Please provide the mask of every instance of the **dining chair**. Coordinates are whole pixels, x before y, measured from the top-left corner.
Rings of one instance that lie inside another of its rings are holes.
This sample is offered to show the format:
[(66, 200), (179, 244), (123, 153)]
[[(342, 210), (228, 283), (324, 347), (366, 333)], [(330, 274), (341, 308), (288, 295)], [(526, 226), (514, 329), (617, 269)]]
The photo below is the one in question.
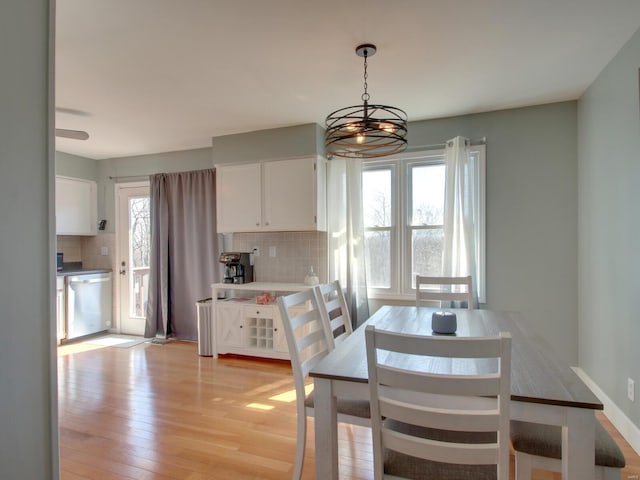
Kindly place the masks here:
[(442, 302), (462, 301), (466, 301), (468, 310), (474, 310), (474, 299), (471, 276), (455, 277), (437, 277), (416, 275), (416, 306), (430, 306), (435, 301), (439, 301), (442, 308)]
[(332, 348), (346, 339), (353, 331), (350, 314), (348, 309), (343, 291), (338, 280), (330, 283), (316, 286), (315, 289), (319, 303), (319, 307), (321, 315), (325, 324), (329, 326), (330, 336), (328, 341), (333, 342)]
[[(533, 468), (557, 472), (561, 472), (561, 450), (562, 436), (561, 427), (513, 420), (510, 429), (511, 442), (515, 453), (516, 480), (531, 480)], [(621, 470), (626, 464), (625, 458), (619, 447), (600, 422), (596, 420), (595, 443), (595, 456), (596, 480), (621, 480)]]
[[(509, 417), (511, 338), (509, 332), (493, 337), (459, 337), (425, 336), (379, 330), (370, 324), (365, 331), (370, 396), (375, 480), (394, 478), (427, 479), (442, 479), (465, 478), (509, 480)], [(486, 372), (473, 367), (464, 372), (464, 363), (479, 359), (489, 365)], [(433, 365), (433, 357), (440, 357), (448, 368), (425, 371), (424, 365)]]
[[(286, 337), (293, 373), (296, 395), (297, 419), (297, 439), (296, 454), (292, 480), (299, 480), (302, 474), (306, 444), (307, 416), (313, 416), (314, 401), (312, 392), (306, 395), (305, 382), (309, 371), (321, 361), (333, 348), (333, 344), (329, 339), (330, 334), (328, 326), (324, 323), (319, 308), (318, 298), (315, 289), (310, 288), (303, 291), (284, 296), (277, 297), (278, 304)], [(370, 426), (370, 409), (368, 400), (352, 400), (337, 398), (338, 422)], [(298, 306), (304, 306), (304, 308), (294, 308)]]

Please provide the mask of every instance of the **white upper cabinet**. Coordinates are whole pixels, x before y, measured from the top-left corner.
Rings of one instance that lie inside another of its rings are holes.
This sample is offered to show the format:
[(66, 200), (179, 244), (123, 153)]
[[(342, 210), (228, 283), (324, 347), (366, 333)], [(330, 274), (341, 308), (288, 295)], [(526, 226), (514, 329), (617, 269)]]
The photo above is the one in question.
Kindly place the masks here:
[(95, 235), (97, 231), (97, 184), (93, 181), (68, 177), (56, 176), (55, 210), (56, 214), (56, 234), (61, 235)]
[(323, 158), (315, 156), (295, 159), (279, 160), (250, 164), (234, 164), (218, 165), (216, 170), (217, 186), (217, 223), (219, 232), (298, 231), (326, 230), (326, 165)]
[(261, 228), (262, 224), (261, 201), (261, 164), (240, 164), (236, 165), (226, 165), (216, 167), (217, 231), (223, 233), (231, 232), (254, 231)]

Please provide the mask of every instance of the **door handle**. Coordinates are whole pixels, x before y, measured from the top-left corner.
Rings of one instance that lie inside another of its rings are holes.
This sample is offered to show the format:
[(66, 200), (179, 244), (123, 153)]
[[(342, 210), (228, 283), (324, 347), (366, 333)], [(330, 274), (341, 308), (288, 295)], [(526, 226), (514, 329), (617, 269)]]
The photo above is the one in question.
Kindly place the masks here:
[(124, 261), (121, 262), (121, 267), (119, 271), (119, 274), (122, 275), (126, 275), (126, 270), (125, 268), (126, 262)]

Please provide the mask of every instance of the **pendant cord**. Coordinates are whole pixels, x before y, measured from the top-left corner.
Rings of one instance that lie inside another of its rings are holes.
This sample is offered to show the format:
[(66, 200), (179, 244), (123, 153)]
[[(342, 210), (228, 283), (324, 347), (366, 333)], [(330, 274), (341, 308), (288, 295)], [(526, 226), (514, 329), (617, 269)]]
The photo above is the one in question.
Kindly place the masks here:
[(367, 78), (368, 80), (367, 63), (367, 51), (365, 48), (364, 53), (364, 76), (363, 74), (364, 80), (364, 93), (363, 93), (361, 98), (363, 102), (367, 103), (369, 101), (370, 97), (367, 91), (368, 87)]

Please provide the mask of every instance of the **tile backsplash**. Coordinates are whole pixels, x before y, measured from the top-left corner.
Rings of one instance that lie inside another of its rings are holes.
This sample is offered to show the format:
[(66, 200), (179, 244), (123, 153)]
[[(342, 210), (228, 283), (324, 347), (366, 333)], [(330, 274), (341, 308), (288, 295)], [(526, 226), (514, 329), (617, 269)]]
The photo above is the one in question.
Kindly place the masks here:
[(64, 254), (64, 263), (75, 262), (82, 262), (82, 243), (83, 237), (77, 236), (61, 236), (57, 236), (57, 252)]
[(259, 250), (259, 255), (254, 257), (254, 266), (256, 281), (271, 282), (302, 283), (311, 266), (319, 277), (319, 281), (323, 283), (327, 281), (327, 232), (266, 232), (264, 233), (236, 233), (225, 236), (225, 249), (230, 251), (251, 252), (256, 246)]
[[(115, 270), (115, 233), (99, 233), (94, 236), (57, 236), (57, 252), (64, 253), (64, 263), (75, 262), (82, 262), (83, 268), (110, 269)], [(106, 255), (103, 255), (103, 248), (106, 248)]]
[[(323, 284), (328, 279), (327, 268), (327, 232), (266, 232), (264, 233), (238, 233), (225, 235), (225, 250), (232, 251), (251, 252), (254, 247), (259, 248), (259, 256), (254, 256), (254, 266), (256, 281), (273, 282), (302, 283), (311, 266)], [(57, 236), (57, 251), (64, 253), (64, 262), (82, 262), (84, 268), (93, 268), (117, 270), (115, 254), (116, 240), (115, 233), (100, 233), (95, 236)], [(106, 248), (107, 255), (102, 254), (102, 248)]]

